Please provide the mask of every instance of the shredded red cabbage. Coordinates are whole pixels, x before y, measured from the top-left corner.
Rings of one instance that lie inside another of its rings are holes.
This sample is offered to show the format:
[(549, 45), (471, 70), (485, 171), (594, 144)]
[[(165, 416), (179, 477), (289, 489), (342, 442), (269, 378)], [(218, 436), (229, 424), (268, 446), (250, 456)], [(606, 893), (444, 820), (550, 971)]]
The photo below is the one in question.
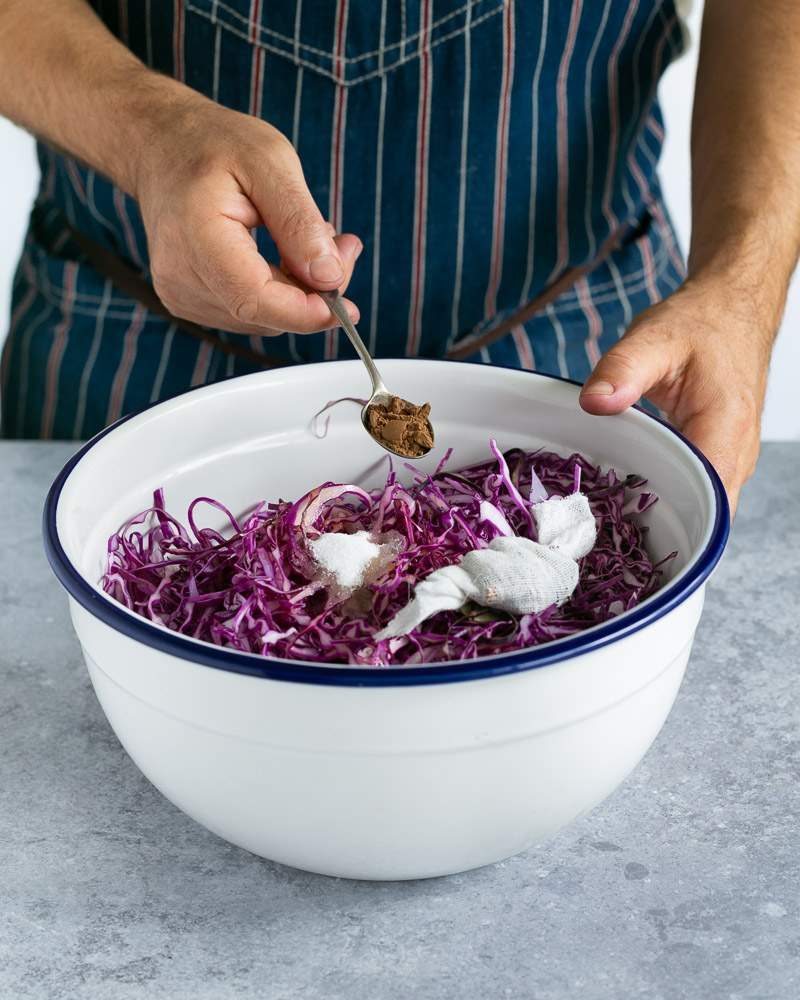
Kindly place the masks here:
[[(565, 458), (551, 452), (500, 451), (492, 441), (493, 459), (458, 471), (446, 470), (449, 452), (432, 477), (416, 474), (412, 486), (401, 485), (392, 469), (383, 488), (372, 491), (327, 482), (295, 502), (262, 502), (239, 520), (219, 501), (202, 496), (190, 503), (185, 526), (166, 510), (163, 490), (156, 490), (152, 507), (134, 516), (110, 538), (103, 589), (127, 608), (174, 631), (229, 648), (283, 658), (362, 665), (413, 664), (462, 659), (526, 648), (576, 633), (630, 609), (658, 588), (666, 558), (654, 564), (644, 545), (647, 529), (636, 517), (658, 500), (638, 475), (620, 479), (613, 470), (604, 472), (577, 453)], [(579, 585), (565, 604), (520, 617), (475, 606), (437, 614), (406, 636), (376, 642), (374, 636), (412, 597), (415, 584), (438, 568), (457, 562), (467, 551), (485, 546), (503, 531), (503, 518), (518, 535), (536, 539), (530, 504), (550, 495), (566, 495), (580, 488), (587, 495), (599, 529), (594, 549), (581, 560)], [(392, 538), (400, 551), (378, 577), (352, 595), (343, 596), (323, 581), (305, 543), (322, 532), (369, 530), (375, 538)], [(205, 505), (223, 513), (232, 530), (227, 534), (197, 525), (198, 508)], [(503, 516), (487, 516), (485, 500)]]

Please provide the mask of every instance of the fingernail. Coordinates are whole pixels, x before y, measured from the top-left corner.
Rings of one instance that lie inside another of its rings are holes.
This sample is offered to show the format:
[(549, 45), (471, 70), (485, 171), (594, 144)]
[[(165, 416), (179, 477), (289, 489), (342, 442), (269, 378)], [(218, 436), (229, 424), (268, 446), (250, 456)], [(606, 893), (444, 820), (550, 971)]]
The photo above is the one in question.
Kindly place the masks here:
[(584, 386), (582, 393), (584, 396), (589, 395), (611, 395), (616, 391), (614, 386), (610, 383), (605, 381), (597, 381)]
[(324, 283), (337, 282), (343, 280), (344, 274), (341, 264), (335, 256), (328, 254), (317, 258), (311, 261), (309, 267), (311, 277), (316, 281)]
[(358, 245), (355, 251), (354, 255), (354, 259), (357, 260), (363, 252), (364, 248), (364, 244), (359, 239)]

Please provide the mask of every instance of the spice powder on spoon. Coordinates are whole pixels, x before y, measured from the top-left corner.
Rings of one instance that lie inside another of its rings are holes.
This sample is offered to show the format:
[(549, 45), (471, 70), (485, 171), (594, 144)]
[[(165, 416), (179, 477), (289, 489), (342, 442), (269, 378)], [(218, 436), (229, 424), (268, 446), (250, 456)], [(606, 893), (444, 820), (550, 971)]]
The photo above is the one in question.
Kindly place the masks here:
[(428, 452), (434, 444), (429, 422), (430, 404), (426, 403), (419, 406), (395, 396), (390, 399), (388, 404), (376, 403), (369, 407), (367, 414), (367, 420), (370, 431), (391, 450), (410, 458), (420, 457)]

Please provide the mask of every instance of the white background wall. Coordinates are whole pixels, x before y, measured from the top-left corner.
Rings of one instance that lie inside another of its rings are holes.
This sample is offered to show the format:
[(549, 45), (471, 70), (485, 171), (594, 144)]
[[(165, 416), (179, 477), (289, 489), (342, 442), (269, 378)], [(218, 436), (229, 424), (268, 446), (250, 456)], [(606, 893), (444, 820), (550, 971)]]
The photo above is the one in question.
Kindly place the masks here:
[[(689, 130), (701, 5), (696, 3), (690, 22), (694, 42), (688, 54), (670, 68), (662, 83), (660, 94), (667, 122), (667, 140), (663, 157), (662, 176), (667, 198), (684, 248), (688, 246), (690, 223)], [(11, 279), (36, 181), (37, 171), (31, 138), (0, 118), (0, 341), (5, 334)], [(800, 369), (800, 277), (795, 277), (783, 325), (775, 351), (763, 427), (763, 438), (770, 440), (800, 440), (800, 409), (796, 385)]]

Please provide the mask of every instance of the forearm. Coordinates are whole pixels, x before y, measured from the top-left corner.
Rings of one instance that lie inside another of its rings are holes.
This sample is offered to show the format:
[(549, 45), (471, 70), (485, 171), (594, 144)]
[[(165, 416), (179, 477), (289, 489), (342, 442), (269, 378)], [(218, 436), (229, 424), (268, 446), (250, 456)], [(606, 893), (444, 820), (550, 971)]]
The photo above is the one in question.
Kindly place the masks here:
[(199, 95), (173, 80), (150, 71), (112, 35), (84, 0), (1, 0), (0, 5), (0, 112), (26, 129), (104, 173), (128, 193), (136, 195), (139, 154), (181, 105), (199, 99)]
[(797, 88), (797, 75), (800, 64), (800, 4), (795, 0), (772, 0), (768, 3), (755, 3), (750, 0), (706, 0), (692, 131), (693, 234), (689, 264), (690, 279), (720, 274), (757, 304), (772, 331), (777, 328), (788, 285), (800, 251), (800, 92)]

